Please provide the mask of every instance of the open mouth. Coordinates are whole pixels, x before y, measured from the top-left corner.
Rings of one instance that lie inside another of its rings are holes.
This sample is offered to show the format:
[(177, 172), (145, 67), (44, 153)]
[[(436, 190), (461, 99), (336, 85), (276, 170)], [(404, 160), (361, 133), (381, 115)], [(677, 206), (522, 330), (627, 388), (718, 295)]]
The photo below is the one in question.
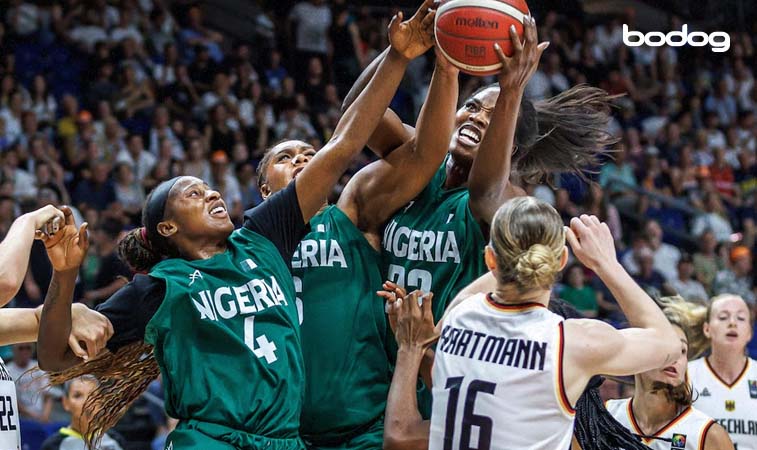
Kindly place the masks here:
[(726, 337), (732, 339), (737, 339), (738, 337), (738, 333), (733, 331), (726, 333)]
[(216, 203), (210, 210), (209, 213), (212, 217), (216, 217), (220, 218), (227, 217), (228, 213), (225, 204), (222, 202), (218, 202), (220, 203)]
[(472, 125), (464, 125), (459, 129), (458, 134), (458, 140), (463, 144), (469, 146), (475, 146), (479, 145), (482, 139), (482, 133), (479, 129)]
[(675, 367), (671, 366), (669, 366), (665, 368), (664, 367), (663, 372), (667, 375), (673, 377), (678, 377), (678, 373)]
[(305, 167), (304, 166), (300, 166), (295, 169), (293, 173), (293, 178), (295, 178), (303, 171)]

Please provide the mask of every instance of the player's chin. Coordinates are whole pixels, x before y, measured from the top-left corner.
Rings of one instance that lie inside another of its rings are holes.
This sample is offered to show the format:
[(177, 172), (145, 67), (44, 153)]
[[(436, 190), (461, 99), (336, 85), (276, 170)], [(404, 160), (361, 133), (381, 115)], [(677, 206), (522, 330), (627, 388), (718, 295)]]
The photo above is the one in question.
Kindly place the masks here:
[(472, 163), (477, 154), (479, 146), (470, 146), (462, 144), (458, 141), (455, 141), (450, 151), (451, 154), (457, 162), (465, 162)]

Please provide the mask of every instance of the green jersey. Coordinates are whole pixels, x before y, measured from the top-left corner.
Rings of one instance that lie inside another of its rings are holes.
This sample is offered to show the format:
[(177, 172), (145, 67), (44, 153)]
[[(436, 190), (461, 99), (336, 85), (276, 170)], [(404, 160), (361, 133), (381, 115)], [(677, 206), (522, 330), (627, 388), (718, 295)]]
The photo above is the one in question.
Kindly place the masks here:
[(405, 207), (397, 212), (385, 228), (382, 245), (382, 265), (387, 278), (410, 291), (416, 289), (434, 293), (434, 319), (439, 321), (446, 307), (458, 292), (486, 272), (483, 253), (486, 242), (480, 226), (469, 209), (469, 191), (464, 187), (445, 189), (446, 160), (425, 189)]
[(386, 346), (387, 325), (383, 302), (375, 295), (382, 283), (379, 254), (366, 240), (362, 233), (337, 206), (329, 206), (326, 210), (311, 219), (311, 231), (301, 242), (291, 261), (294, 284), (303, 308), (301, 332), (306, 373), (306, 392), (301, 419), (301, 432), (304, 439), (316, 445), (332, 445), (376, 421), (383, 415), (391, 379)]
[(295, 292), (289, 270), (280, 253), (271, 241), (246, 227), (232, 232), (225, 252), (204, 260), (167, 259), (157, 264), (150, 273), (150, 277), (165, 280), (165, 297), (145, 329), (145, 341), (154, 346), (154, 353), (163, 374), (166, 410), (169, 416), (200, 423), (199, 429), (211, 430), (220, 429), (219, 434), (230, 430), (275, 439), (294, 439), (298, 437), (299, 420), (304, 384), (304, 375)]

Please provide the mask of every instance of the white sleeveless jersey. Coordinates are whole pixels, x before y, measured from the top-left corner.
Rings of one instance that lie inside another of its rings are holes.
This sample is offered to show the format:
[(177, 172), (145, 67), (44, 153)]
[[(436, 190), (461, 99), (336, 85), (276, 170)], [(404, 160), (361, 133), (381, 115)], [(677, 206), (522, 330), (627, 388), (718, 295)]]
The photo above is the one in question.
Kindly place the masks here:
[(712, 369), (706, 358), (702, 358), (689, 362), (688, 374), (695, 391), (695, 407), (709, 415), (727, 431), (738, 450), (757, 450), (757, 362), (748, 357), (744, 370), (732, 385), (725, 383)]
[(1, 358), (0, 359), (0, 450), (20, 450), (20, 432), (18, 410), (17, 404), (16, 387), (14, 381), (8, 372)]
[(479, 449), (526, 450), (568, 450), (571, 442), (575, 412), (568, 402), (562, 383), (563, 319), (540, 304), (499, 305), (483, 293), (462, 302), (444, 321), (433, 368), (433, 404), (429, 450)]
[(702, 412), (692, 407), (688, 407), (666, 425), (656, 432), (645, 435), (638, 425), (632, 410), (632, 398), (606, 401), (606, 407), (615, 419), (633, 433), (641, 437), (644, 444), (654, 450), (703, 450), (707, 434), (714, 423), (714, 420)]

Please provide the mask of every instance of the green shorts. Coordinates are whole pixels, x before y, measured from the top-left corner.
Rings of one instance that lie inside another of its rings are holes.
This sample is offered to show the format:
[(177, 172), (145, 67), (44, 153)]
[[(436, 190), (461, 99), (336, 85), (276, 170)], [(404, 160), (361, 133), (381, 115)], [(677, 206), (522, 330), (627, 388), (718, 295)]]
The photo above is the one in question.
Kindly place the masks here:
[(304, 444), (300, 438), (289, 439), (277, 439), (246, 433), (217, 424), (190, 420), (180, 422), (175, 430), (166, 437), (165, 450), (186, 450), (190, 449), (203, 450), (305, 450)]
[(335, 444), (323, 444), (319, 445), (306, 441), (305, 445), (307, 450), (381, 450), (383, 447), (383, 437), (384, 425), (383, 416), (380, 419), (375, 421), (369, 428), (357, 435), (350, 437), (341, 443)]

